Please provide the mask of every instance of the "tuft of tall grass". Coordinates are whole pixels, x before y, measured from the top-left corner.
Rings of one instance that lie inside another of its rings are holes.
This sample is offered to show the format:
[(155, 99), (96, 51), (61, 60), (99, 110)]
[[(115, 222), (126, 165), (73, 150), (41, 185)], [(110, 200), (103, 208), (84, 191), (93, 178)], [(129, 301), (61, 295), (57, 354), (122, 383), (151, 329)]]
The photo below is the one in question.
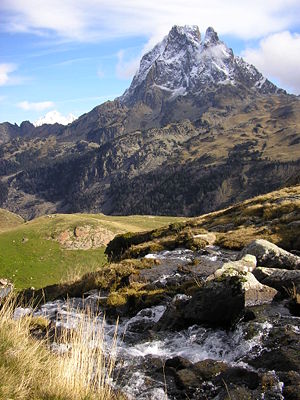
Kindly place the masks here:
[(117, 397), (112, 385), (112, 381), (117, 351), (117, 324), (114, 333), (110, 343), (105, 337), (105, 318), (101, 322), (89, 310), (85, 312), (76, 312), (74, 318), (73, 313), (68, 313), (68, 317), (64, 324), (65, 326), (56, 337), (56, 343), (59, 345), (66, 345), (63, 352), (58, 359), (58, 368), (56, 372), (53, 389), (57, 386), (57, 379), (60, 383), (63, 396), (69, 396), (75, 400), (94, 398), (98, 400), (103, 400), (115, 398)]
[(16, 305), (14, 298), (9, 298), (1, 305), (0, 314), (0, 399), (29, 400), (110, 400), (122, 399), (122, 395), (116, 393), (111, 385), (114, 368), (116, 351), (116, 332), (111, 343), (105, 343), (104, 333), (105, 322), (100, 323), (91, 313), (87, 315), (79, 314), (72, 319), (73, 329), (62, 328), (56, 338), (58, 345), (65, 344), (67, 351), (53, 354), (49, 348), (47, 339), (41, 340), (34, 339), (30, 334), (30, 330), (35, 317), (30, 314), (17, 319), (13, 317)]

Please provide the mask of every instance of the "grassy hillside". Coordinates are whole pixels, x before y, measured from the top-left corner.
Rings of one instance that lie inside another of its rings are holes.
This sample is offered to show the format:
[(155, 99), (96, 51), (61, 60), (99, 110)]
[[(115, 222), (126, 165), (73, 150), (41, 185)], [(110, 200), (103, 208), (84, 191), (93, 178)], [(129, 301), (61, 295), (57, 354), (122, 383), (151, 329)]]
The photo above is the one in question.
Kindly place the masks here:
[(22, 217), (7, 210), (1, 209), (0, 210), (0, 233), (1, 233), (12, 228), (17, 227), (22, 224), (24, 223), (24, 221)]
[(185, 222), (173, 224), (168, 227), (141, 234), (131, 234), (121, 235), (112, 240), (107, 248), (107, 253), (112, 260), (118, 260), (128, 258), (136, 258), (152, 251), (157, 251), (179, 247), (185, 247), (193, 249), (201, 248), (205, 245), (205, 241), (194, 236), (209, 232), (214, 235), (216, 239), (215, 243), (223, 247), (233, 249), (241, 249), (250, 242), (259, 238), (266, 239), (288, 250), (300, 250), (300, 184), (269, 193), (237, 204), (226, 209), (190, 219)]
[[(111, 217), (100, 214), (95, 215), (83, 214), (56, 214), (48, 216), (44, 216), (18, 225), (11, 223), (10, 229), (0, 233), (0, 277), (8, 278), (14, 283), (17, 289), (32, 287), (38, 288), (65, 280), (71, 280), (87, 271), (94, 271), (106, 262), (104, 242), (100, 247), (89, 239), (89, 235), (100, 234), (105, 238), (110, 238), (116, 234), (130, 231), (135, 232), (157, 228), (172, 222), (180, 220), (180, 218), (137, 216), (120, 217), (116, 216)], [(72, 250), (65, 246), (60, 239), (67, 235), (70, 244), (75, 243), (79, 244), (80, 249)], [(9, 213), (11, 220), (22, 221), (19, 217)], [(81, 243), (87, 244), (84, 250), (80, 248)]]

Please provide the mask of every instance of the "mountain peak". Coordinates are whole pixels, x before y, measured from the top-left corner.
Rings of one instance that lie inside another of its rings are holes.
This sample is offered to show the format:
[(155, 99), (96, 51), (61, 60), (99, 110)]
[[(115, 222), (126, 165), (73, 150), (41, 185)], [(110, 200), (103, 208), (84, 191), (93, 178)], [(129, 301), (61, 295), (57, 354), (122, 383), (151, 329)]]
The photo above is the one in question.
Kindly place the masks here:
[(176, 40), (179, 36), (184, 37), (190, 41), (194, 41), (200, 43), (201, 41), (201, 36), (198, 25), (188, 25), (182, 26), (174, 25), (170, 31), (168, 35), (169, 40), (175, 39)]
[(262, 93), (276, 93), (279, 89), (263, 77), (256, 68), (238, 57), (234, 56), (233, 51), (223, 42), (219, 39), (218, 35), (212, 27), (207, 28), (203, 42), (198, 26), (192, 25), (179, 26), (174, 25), (168, 35), (149, 52), (142, 57), (139, 69), (135, 75), (130, 86), (120, 98), (121, 102), (127, 105), (132, 105), (141, 101), (153, 108), (162, 103), (162, 99), (174, 100), (176, 97), (189, 95), (205, 97), (206, 94), (214, 92), (217, 87), (228, 85), (239, 87)]
[(208, 45), (215, 44), (219, 42), (219, 38), (217, 33), (216, 32), (212, 27), (208, 27), (205, 34), (204, 41), (204, 45)]

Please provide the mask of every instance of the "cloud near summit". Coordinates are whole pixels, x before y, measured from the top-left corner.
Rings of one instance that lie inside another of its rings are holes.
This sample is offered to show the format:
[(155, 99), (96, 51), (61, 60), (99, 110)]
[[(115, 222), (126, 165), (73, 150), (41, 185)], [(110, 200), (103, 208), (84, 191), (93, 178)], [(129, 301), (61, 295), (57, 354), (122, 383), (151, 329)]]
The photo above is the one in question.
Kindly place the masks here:
[(26, 32), (48, 37), (58, 38), (70, 41), (90, 41), (103, 40), (120, 37), (126, 37), (143, 35), (149, 38), (153, 36), (160, 37), (166, 33), (173, 24), (197, 24), (202, 31), (209, 25), (213, 26), (221, 34), (229, 34), (245, 39), (259, 38), (268, 34), (289, 29), (293, 24), (297, 24), (300, 10), (299, 0), (245, 0), (241, 2), (236, 0), (229, 0), (225, 2), (221, 0), (189, 0), (185, 2), (181, 0), (167, 0), (150, 2), (146, 0), (112, 0), (108, 2), (104, 0), (42, 0), (2, 0), (0, 6), (0, 21), (3, 29), (12, 32)]
[(265, 75), (271, 78), (276, 78), (279, 82), (280, 86), (286, 87), (295, 94), (300, 94), (300, 34), (292, 34), (287, 31), (271, 35), (261, 40), (258, 48), (248, 48), (241, 54), (246, 60), (254, 65)]

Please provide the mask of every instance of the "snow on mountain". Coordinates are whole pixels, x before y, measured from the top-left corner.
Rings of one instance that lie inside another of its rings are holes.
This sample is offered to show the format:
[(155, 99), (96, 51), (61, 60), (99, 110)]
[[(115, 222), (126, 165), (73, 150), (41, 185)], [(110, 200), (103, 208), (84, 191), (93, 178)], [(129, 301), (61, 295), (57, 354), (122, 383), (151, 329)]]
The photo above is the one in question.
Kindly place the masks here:
[(36, 127), (45, 124), (51, 124), (60, 123), (58, 124), (66, 125), (72, 122), (77, 118), (72, 114), (71, 113), (65, 116), (60, 113), (60, 112), (56, 110), (53, 110), (48, 112), (45, 116), (41, 117), (32, 124)]
[(139, 69), (135, 75), (131, 84), (120, 99), (120, 101), (130, 105), (140, 100), (144, 101), (148, 91), (157, 88), (165, 91), (166, 95), (172, 98), (182, 95), (202, 93), (211, 90), (213, 86), (221, 84), (240, 85), (264, 93), (273, 93), (277, 91), (277, 87), (267, 80), (263, 76), (255, 67), (247, 63), (243, 59), (234, 56), (232, 49), (228, 48), (226, 44), (220, 40), (213, 28), (209, 27), (202, 41), (198, 26), (174, 26), (166, 37), (151, 50), (142, 57)]

